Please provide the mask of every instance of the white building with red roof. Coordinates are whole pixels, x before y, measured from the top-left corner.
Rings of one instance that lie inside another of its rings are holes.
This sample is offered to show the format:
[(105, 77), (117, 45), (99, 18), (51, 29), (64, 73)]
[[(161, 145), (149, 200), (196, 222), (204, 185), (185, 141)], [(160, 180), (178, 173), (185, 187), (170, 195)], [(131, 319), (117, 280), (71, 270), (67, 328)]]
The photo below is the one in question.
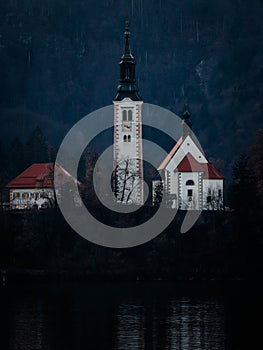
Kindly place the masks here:
[(190, 113), (186, 110), (183, 115), (183, 135), (174, 146), (158, 168), (158, 175), (153, 182), (153, 203), (158, 202), (158, 191), (165, 192), (167, 199), (167, 206), (183, 210), (223, 210), (223, 192), (224, 178), (208, 161), (203, 153), (199, 144), (192, 134), (191, 129), (192, 126), (190, 117)]
[(38, 164), (33, 164), (25, 170), (5, 186), (9, 189), (10, 209), (29, 209), (35, 206), (38, 208), (45, 206), (49, 206), (54, 200), (53, 179), (53, 175), (54, 163), (36, 163)]
[[(54, 206), (55, 202), (54, 179), (54, 163), (37, 163), (32, 165), (25, 170), (5, 186), (9, 191), (10, 209), (30, 209), (34, 207), (39, 209)], [(58, 172), (60, 177), (60, 181), (62, 186), (66, 184), (70, 181), (72, 181), (72, 177), (63, 167), (56, 165), (58, 168)], [(73, 181), (77, 181), (75, 178)]]

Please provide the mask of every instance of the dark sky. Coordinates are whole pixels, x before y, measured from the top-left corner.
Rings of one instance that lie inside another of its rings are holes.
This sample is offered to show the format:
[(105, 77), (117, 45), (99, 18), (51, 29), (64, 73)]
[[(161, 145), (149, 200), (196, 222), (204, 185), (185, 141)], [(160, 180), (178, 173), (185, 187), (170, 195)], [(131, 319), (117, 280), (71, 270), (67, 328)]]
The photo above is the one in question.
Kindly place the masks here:
[(108, 0), (102, 1), (84, 0), (7, 0), (0, 5), (0, 62), (1, 96), (0, 100), (1, 142), (8, 144), (16, 134), (24, 141), (36, 125), (40, 126), (51, 144), (58, 146), (65, 134), (74, 123), (93, 110), (111, 104), (116, 92), (119, 73), (118, 61), (122, 50), (122, 40), (125, 18), (129, 18), (132, 35), (132, 48), (137, 60), (137, 79), (144, 101), (162, 106), (180, 114), (186, 100), (191, 108), (194, 129), (208, 155), (224, 159), (227, 164), (252, 143), (255, 131), (262, 126), (262, 79), (263, 75), (262, 34), (262, 1), (228, 0), (157, 0)]

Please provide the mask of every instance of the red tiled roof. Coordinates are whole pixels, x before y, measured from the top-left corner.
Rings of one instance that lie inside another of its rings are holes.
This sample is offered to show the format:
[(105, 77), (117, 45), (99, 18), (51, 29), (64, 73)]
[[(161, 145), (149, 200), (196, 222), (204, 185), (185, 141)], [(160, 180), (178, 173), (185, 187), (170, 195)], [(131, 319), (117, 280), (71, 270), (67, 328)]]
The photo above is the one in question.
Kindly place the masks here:
[(201, 163), (200, 163), (189, 153), (188, 153), (179, 164), (176, 170), (180, 172), (204, 172), (204, 169)]
[[(15, 188), (30, 189), (39, 188), (37, 189), (46, 188), (53, 188), (54, 178), (54, 163), (37, 163), (33, 164), (24, 171), (14, 179), (6, 185), (6, 188)], [(79, 181), (75, 180), (61, 165), (57, 165), (58, 169), (57, 168), (57, 173), (59, 176), (59, 185), (63, 185), (73, 180), (78, 182), (78, 185), (83, 185)]]
[(182, 172), (203, 172), (203, 178), (206, 179), (223, 179), (223, 176), (209, 163), (200, 163), (189, 153), (188, 153), (179, 164), (175, 171)]
[(33, 164), (24, 171), (14, 179), (5, 186), (8, 188), (53, 188), (53, 175), (54, 163), (37, 163)]
[(206, 170), (203, 177), (205, 179), (223, 179), (224, 177), (209, 163), (207, 163), (205, 169)]

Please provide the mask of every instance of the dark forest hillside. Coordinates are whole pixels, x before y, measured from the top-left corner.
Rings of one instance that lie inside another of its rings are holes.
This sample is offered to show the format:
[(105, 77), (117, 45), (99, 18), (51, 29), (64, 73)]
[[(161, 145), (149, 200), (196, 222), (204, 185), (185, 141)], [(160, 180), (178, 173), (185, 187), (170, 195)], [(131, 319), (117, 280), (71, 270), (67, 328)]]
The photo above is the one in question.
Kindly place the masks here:
[(119, 73), (118, 63), (122, 48), (122, 38), (125, 18), (129, 17), (132, 34), (132, 48), (137, 60), (137, 79), (144, 101), (165, 107), (179, 114), (185, 101), (190, 104), (195, 131), (208, 156), (224, 159), (225, 173), (229, 171), (235, 157), (253, 143), (254, 131), (263, 126), (262, 115), (262, 84), (263, 70), (262, 31), (262, 0), (230, 0), (186, 0), (131, 0), (127, 1), (113, 0), (98, 1), (68, 0), (6, 0), (0, 4), (0, 96), (1, 142), (8, 145), (15, 136), (25, 140), (36, 126), (40, 126), (50, 143), (56, 147), (71, 126), (83, 116), (100, 107), (111, 104), (116, 91)]

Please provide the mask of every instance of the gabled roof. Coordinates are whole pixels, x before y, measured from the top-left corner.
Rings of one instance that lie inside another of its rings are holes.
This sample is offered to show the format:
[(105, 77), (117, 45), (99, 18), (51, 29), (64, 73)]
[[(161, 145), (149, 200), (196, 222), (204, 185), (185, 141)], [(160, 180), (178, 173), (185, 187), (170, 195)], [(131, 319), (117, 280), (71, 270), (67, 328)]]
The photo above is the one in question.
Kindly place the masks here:
[(204, 172), (204, 167), (202, 166), (208, 164), (206, 163), (200, 163), (189, 153), (187, 153), (187, 154), (179, 164), (176, 170), (174, 171), (183, 172)]
[(165, 168), (166, 168), (167, 165), (177, 151), (181, 145), (183, 141), (183, 139), (181, 136), (180, 138), (173, 148), (171, 150), (169, 153), (160, 165), (157, 170), (161, 170)]
[(53, 188), (53, 175), (54, 163), (37, 163), (33, 164), (24, 171), (14, 179), (5, 186), (8, 188)]
[[(6, 185), (6, 188), (15, 189), (31, 189), (38, 188), (36, 189), (49, 188), (54, 188), (54, 163), (37, 163), (33, 164), (24, 171), (14, 179)], [(67, 183), (73, 179), (73, 180), (78, 182), (78, 185), (81, 185), (81, 183), (75, 179), (61, 166), (57, 165), (58, 169), (57, 168), (57, 173), (59, 176), (59, 185), (63, 185)]]
[(188, 153), (179, 164), (175, 171), (180, 172), (202, 172), (203, 174), (203, 179), (223, 179), (223, 176), (209, 163), (200, 163), (189, 153)]

